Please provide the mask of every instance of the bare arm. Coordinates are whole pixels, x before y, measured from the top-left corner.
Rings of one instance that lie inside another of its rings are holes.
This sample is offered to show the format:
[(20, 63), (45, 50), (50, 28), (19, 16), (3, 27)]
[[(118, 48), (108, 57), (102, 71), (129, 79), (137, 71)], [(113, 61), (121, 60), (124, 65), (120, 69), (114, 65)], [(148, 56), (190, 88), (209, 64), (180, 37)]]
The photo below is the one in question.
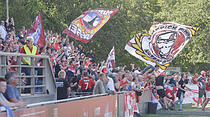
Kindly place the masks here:
[(67, 90), (68, 98), (70, 95), (70, 87), (68, 87)]

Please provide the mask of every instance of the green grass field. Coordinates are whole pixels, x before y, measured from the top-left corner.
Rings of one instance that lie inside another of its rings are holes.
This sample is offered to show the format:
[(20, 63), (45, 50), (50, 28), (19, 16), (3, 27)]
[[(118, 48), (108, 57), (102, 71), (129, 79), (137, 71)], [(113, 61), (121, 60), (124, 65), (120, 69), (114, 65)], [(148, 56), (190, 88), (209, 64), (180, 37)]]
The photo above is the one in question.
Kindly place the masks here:
[(143, 116), (144, 117), (208, 117), (210, 116), (205, 116), (191, 115), (173, 115), (159, 114), (148, 114)]
[[(177, 115), (163, 114), (147, 114), (142, 117), (210, 117), (210, 114), (209, 116), (205, 116), (191, 115)], [(200, 111), (201, 113), (201, 109), (197, 109), (197, 106), (196, 105), (188, 104), (184, 104), (183, 107), (183, 111)], [(210, 105), (209, 103), (207, 107), (209, 108), (206, 108), (206, 112), (210, 112)], [(178, 104), (177, 106), (177, 111), (178, 109)], [(161, 109), (160, 111), (162, 111)]]

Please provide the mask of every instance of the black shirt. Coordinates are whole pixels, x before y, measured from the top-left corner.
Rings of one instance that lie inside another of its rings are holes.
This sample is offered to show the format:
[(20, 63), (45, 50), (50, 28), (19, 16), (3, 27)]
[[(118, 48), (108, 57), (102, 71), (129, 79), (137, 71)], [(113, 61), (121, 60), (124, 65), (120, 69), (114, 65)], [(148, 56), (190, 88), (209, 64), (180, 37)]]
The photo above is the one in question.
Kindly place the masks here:
[(73, 84), (77, 82), (77, 83), (78, 84), (73, 87), (71, 87), (72, 91), (75, 91), (76, 92), (78, 88), (78, 86), (79, 82), (81, 78), (78, 74), (78, 76), (74, 76), (71, 80), (70, 83), (74, 83)]
[[(188, 85), (188, 80), (186, 79), (187, 80), (180, 79), (180, 81), (178, 83), (181, 87), (182, 88), (184, 89), (186, 86), (187, 83)], [(184, 93), (186, 92), (180, 89), (177, 89), (183, 92)]]
[(67, 90), (70, 86), (68, 82), (64, 79), (63, 78), (59, 78), (57, 79), (56, 80), (57, 94), (57, 100), (63, 99), (67, 99), (68, 97), (68, 92), (67, 91), (69, 90)]
[(176, 80), (173, 78), (171, 78), (169, 84), (174, 84), (172, 85), (176, 86)]
[(156, 79), (156, 86), (164, 86), (163, 81), (164, 83), (164, 76), (160, 76), (156, 77), (155, 81)]

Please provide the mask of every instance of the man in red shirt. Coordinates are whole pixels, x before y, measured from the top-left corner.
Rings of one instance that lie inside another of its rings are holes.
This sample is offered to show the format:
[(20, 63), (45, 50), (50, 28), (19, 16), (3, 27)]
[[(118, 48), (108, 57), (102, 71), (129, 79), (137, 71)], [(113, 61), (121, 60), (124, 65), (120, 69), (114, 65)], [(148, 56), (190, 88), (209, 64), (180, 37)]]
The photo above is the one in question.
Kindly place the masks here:
[[(21, 48), (20, 53), (30, 55), (38, 55), (38, 49), (37, 47), (33, 45), (34, 41), (34, 38), (30, 36), (28, 36), (26, 40), (26, 44)], [(26, 65), (30, 66), (31, 65), (36, 64), (36, 63), (38, 59), (35, 59), (34, 63), (30, 63), (32, 62), (30, 57), (21, 57), (21, 63), (22, 65)], [(21, 72), (21, 73), (25, 73), (26, 75), (30, 75), (31, 73), (31, 68), (29, 67), (22, 67)], [(26, 85), (30, 85), (31, 84), (31, 80), (32, 79), (28, 78), (26, 80)], [(25, 93), (30, 93), (30, 89), (29, 88), (25, 88), (25, 92), (24, 90)]]
[[(26, 43), (22, 48), (21, 47), (20, 53), (30, 55), (39, 55), (38, 52), (38, 48), (32, 44), (34, 43), (34, 38), (29, 36), (28, 38), (27, 36)], [(22, 57), (21, 60), (21, 64), (26, 65), (30, 65), (34, 63), (31, 63), (31, 58), (29, 57)], [(37, 62), (37, 59), (35, 59), (34, 64)], [(27, 72), (26, 75), (30, 75), (31, 74)]]
[(92, 79), (88, 77), (88, 72), (85, 71), (83, 74), (83, 78), (79, 81), (79, 89), (81, 89), (83, 93), (84, 92), (92, 92), (93, 90), (93, 86), (94, 88), (95, 83)]

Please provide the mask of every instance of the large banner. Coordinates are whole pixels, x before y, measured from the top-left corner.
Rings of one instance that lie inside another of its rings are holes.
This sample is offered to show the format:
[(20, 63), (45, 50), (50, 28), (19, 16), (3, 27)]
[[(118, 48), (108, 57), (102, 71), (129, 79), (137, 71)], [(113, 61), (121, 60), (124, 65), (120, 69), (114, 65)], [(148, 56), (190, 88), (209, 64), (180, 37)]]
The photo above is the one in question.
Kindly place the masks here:
[(107, 71), (108, 73), (113, 70), (116, 66), (115, 65), (115, 51), (114, 46), (108, 55), (107, 62), (106, 61), (107, 65)]
[[(13, 112), (15, 117), (116, 117), (117, 111), (117, 95), (113, 95), (109, 96), (105, 96), (92, 98), (79, 100), (70, 102), (67, 102), (49, 105), (31, 108), (26, 108), (22, 110), (16, 110)], [(0, 117), (6, 117), (6, 113), (0, 113)]]
[(39, 46), (39, 48), (44, 47), (46, 43), (45, 38), (43, 25), (41, 13), (39, 13), (36, 17), (32, 25), (31, 26), (30, 30), (27, 32), (26, 37), (31, 36), (34, 38), (34, 44)]
[(151, 34), (145, 33), (140, 33), (135, 35), (133, 39), (131, 39), (125, 47), (125, 51), (126, 49), (130, 54), (143, 61), (153, 66), (157, 65), (163, 70), (164, 70), (169, 66), (172, 61), (179, 53), (189, 41), (198, 29), (198, 28), (183, 25), (175, 23), (169, 22), (163, 22), (153, 26), (154, 28)]
[(136, 96), (135, 92), (131, 92), (133, 93), (125, 93), (124, 102), (125, 106), (124, 104), (125, 113), (125, 117), (134, 117), (134, 112), (135, 112), (139, 113), (138, 107), (136, 101)]
[(83, 12), (83, 14), (81, 15), (73, 21), (71, 23), (69, 27), (62, 32), (65, 33), (75, 39), (81, 41), (85, 43), (88, 43), (96, 33), (98, 31), (102, 28), (104, 24), (106, 24), (113, 15), (116, 14), (119, 9), (101, 9), (97, 8), (99, 9), (93, 9)]
[[(199, 90), (197, 85), (195, 84), (191, 84), (193, 85), (187, 85), (187, 87), (188, 87), (192, 90), (190, 91), (189, 89), (185, 89), (187, 90), (185, 93), (185, 95), (183, 99), (183, 104), (197, 104), (198, 100), (198, 94)], [(205, 97), (202, 97), (200, 100), (199, 104), (202, 104), (203, 100), (204, 102)], [(210, 105), (210, 102), (209, 103)]]

